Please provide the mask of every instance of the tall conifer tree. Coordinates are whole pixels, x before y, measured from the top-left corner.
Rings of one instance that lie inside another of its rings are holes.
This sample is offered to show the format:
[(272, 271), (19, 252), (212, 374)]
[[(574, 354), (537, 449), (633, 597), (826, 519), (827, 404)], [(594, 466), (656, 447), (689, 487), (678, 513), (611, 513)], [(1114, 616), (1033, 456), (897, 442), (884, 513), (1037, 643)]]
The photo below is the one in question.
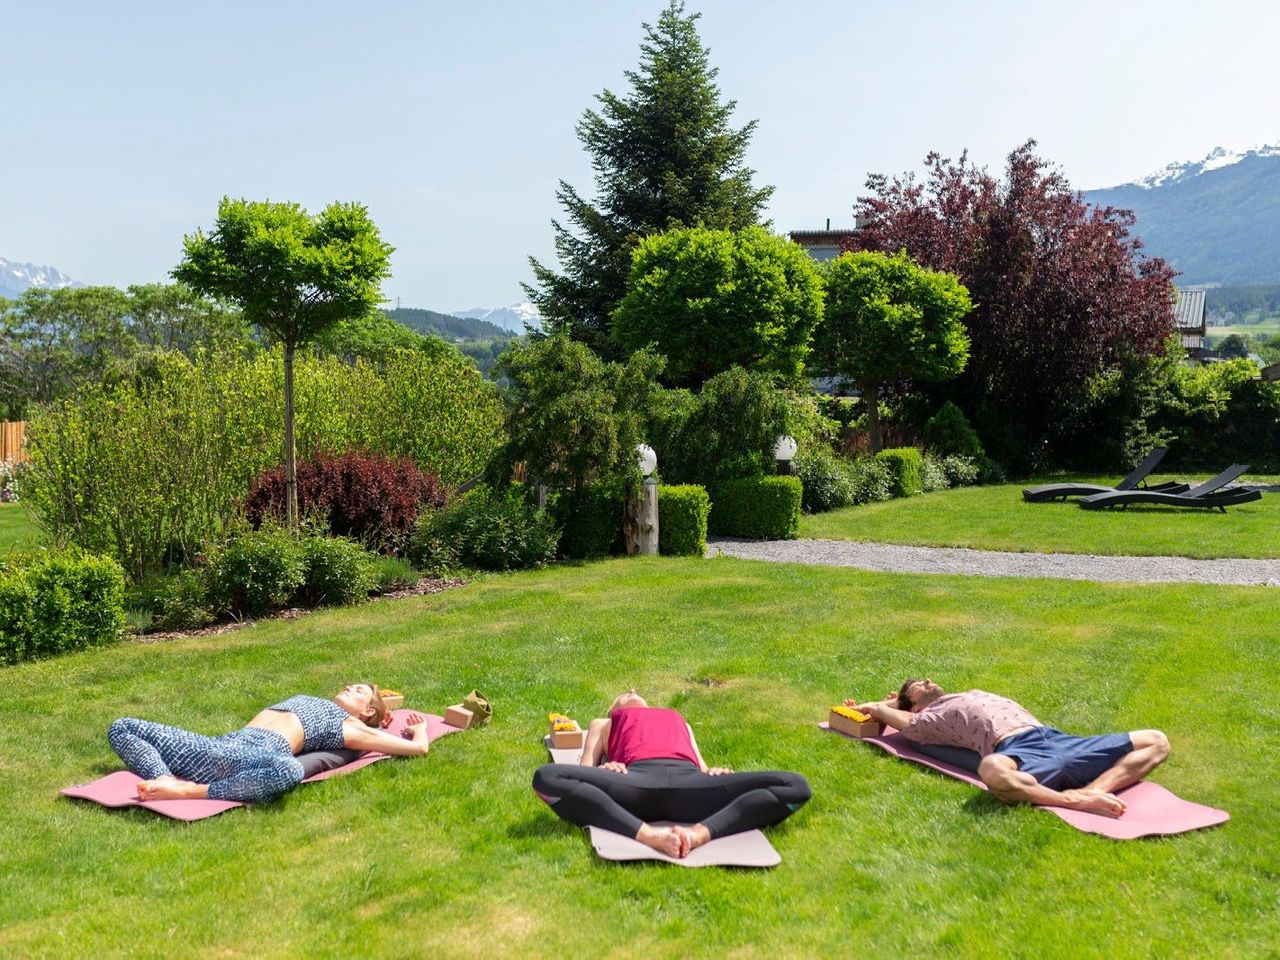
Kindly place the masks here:
[(640, 238), (652, 232), (692, 226), (733, 230), (756, 224), (773, 188), (752, 186), (753, 171), (742, 163), (756, 121), (735, 130), (728, 123), (737, 101), (721, 102), (714, 69), (695, 29), (699, 14), (686, 15), (681, 0), (671, 0), (654, 27), (645, 23), (639, 70), (624, 73), (632, 88), (625, 99), (607, 90), (597, 96), (601, 110), (586, 110), (575, 131), (592, 158), (596, 182), (596, 200), (586, 200), (568, 182), (560, 181), (556, 197), (566, 211), (569, 226), (554, 220), (555, 246), (562, 273), (529, 258), (537, 284), (524, 287), (552, 331), (565, 330), (606, 357), (621, 353), (609, 338), (610, 316), (623, 297), (633, 248)]

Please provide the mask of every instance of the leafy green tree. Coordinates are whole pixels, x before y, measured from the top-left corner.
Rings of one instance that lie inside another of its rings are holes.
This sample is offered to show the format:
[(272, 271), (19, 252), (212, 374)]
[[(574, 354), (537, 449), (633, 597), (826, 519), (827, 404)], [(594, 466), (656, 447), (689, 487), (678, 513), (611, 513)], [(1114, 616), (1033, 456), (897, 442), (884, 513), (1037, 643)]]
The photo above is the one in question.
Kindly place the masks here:
[(246, 321), (265, 331), (283, 346), (284, 380), (284, 450), (287, 479), (287, 514), (290, 527), (297, 523), (293, 363), (296, 349), (340, 321), (367, 315), (381, 300), (380, 283), (389, 273), (390, 246), (383, 242), (365, 207), (355, 203), (332, 203), (314, 218), (298, 204), (225, 199), (220, 202), (215, 229), (209, 236), (199, 230), (184, 238), (184, 260), (173, 271), (174, 278), (207, 295), (239, 304)]
[(1242, 359), (1247, 358), (1250, 352), (1250, 343), (1248, 338), (1239, 334), (1230, 334), (1217, 345), (1217, 352), (1221, 357), (1229, 359)]
[(872, 453), (882, 449), (878, 397), (881, 386), (894, 380), (944, 381), (961, 373), (968, 357), (969, 339), (961, 320), (973, 309), (967, 290), (954, 275), (926, 269), (902, 252), (895, 254), (863, 252), (843, 254), (826, 265), (826, 314), (814, 341), (820, 367), (832, 375), (844, 377), (858, 384), (865, 405)]
[(717, 75), (695, 29), (698, 14), (685, 15), (683, 3), (673, 0), (660, 14), (656, 27), (646, 24), (638, 70), (625, 72), (632, 90), (623, 98), (607, 90), (598, 96), (600, 111), (587, 110), (577, 126), (577, 136), (591, 157), (596, 179), (596, 200), (588, 200), (563, 180), (556, 193), (570, 225), (552, 221), (561, 273), (530, 258), (537, 284), (524, 286), (550, 330), (565, 330), (608, 358), (618, 354), (609, 338), (610, 316), (624, 295), (633, 246), (646, 234), (684, 226), (735, 230), (757, 223), (773, 188), (752, 186), (753, 171), (742, 163), (755, 124), (753, 120), (735, 131), (728, 122), (737, 102), (721, 103)]
[(137, 344), (128, 329), (129, 299), (123, 292), (111, 287), (60, 288), (30, 288), (0, 313), (0, 397), (10, 417), (23, 418), (31, 405), (45, 403), (72, 392), (79, 383), (109, 378), (137, 352)]
[(569, 489), (578, 495), (589, 480), (617, 480), (632, 494), (640, 483), (635, 448), (643, 439), (641, 423), (650, 404), (663, 360), (648, 350), (637, 351), (623, 363), (605, 362), (582, 343), (562, 332), (534, 340), (516, 342), (500, 357), (495, 371), (510, 383), (505, 395), (508, 439), (491, 463), (490, 478), (497, 486), (509, 481), (512, 465), (523, 462), (530, 477), (540, 483)]
[(613, 339), (627, 351), (652, 343), (667, 359), (667, 382), (693, 387), (734, 365), (756, 368), (794, 378), (802, 372), (812, 333), (823, 313), (822, 283), (813, 260), (797, 245), (758, 226), (735, 232), (697, 228), (676, 230), (644, 238), (635, 249), (625, 297), (613, 315)]
[(128, 286), (128, 330), (142, 347), (163, 350), (178, 350), (190, 356), (196, 349), (211, 350), (246, 348), (251, 342), (240, 311), (202, 296), (183, 284), (147, 284)]

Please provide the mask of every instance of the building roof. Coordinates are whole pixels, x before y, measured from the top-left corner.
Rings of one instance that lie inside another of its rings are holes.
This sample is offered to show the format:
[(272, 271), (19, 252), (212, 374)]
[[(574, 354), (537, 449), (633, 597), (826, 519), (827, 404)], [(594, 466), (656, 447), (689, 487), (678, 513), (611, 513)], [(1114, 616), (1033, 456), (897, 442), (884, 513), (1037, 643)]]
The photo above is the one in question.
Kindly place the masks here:
[(1204, 333), (1205, 323), (1205, 289), (1177, 289), (1178, 296), (1174, 307), (1176, 324), (1179, 329), (1186, 332), (1197, 331)]
[(856, 236), (856, 229), (845, 229), (829, 230), (820, 229), (818, 230), (796, 230), (790, 231), (789, 235), (792, 240), (799, 243), (804, 242), (812, 243), (819, 242), (836, 243)]

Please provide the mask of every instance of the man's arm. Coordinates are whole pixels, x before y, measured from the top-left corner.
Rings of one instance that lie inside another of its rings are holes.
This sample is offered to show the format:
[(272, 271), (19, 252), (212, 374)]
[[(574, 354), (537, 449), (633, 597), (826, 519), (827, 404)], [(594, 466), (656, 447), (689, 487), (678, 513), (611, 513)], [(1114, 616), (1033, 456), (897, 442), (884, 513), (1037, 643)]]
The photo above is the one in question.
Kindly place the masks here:
[(886, 701), (876, 701), (860, 704), (853, 700), (846, 700), (843, 705), (851, 707), (871, 716), (872, 718), (897, 730), (903, 730), (912, 723), (916, 715), (909, 711), (901, 710), (891, 705)]

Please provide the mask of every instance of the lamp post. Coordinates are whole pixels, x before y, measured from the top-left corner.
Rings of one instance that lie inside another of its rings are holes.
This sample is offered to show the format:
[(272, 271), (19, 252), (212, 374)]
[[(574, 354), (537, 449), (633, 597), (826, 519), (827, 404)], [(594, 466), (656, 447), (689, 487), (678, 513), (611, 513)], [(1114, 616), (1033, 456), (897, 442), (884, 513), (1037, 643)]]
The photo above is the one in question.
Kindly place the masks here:
[(658, 513), (657, 482), (653, 475), (657, 466), (656, 452), (646, 444), (638, 444), (636, 448), (638, 466), (644, 478), (640, 498), (627, 503), (624, 521), (624, 532), (628, 554), (653, 556), (658, 554)]
[(794, 475), (793, 460), (796, 454), (798, 447), (796, 440), (789, 435), (778, 436), (775, 444), (774, 453), (777, 466), (777, 474), (782, 475)]

